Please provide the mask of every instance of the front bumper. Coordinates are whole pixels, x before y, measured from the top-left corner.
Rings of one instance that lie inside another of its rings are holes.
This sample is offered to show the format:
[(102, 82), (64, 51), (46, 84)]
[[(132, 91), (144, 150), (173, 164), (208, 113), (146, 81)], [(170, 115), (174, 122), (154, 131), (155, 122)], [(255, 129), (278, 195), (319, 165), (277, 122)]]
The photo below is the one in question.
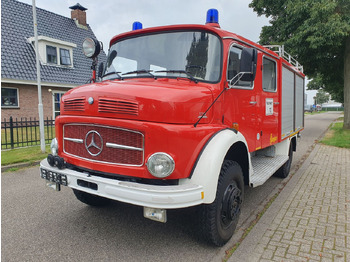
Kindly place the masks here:
[[(119, 181), (117, 180), (94, 176), (81, 172), (75, 171), (68, 169), (59, 169), (55, 167), (51, 167), (48, 163), (46, 159), (45, 159), (40, 162), (41, 175), (43, 170), (58, 177), (62, 175), (64, 176), (66, 180), (63, 184), (75, 189), (99, 196), (119, 201), (136, 205), (154, 208), (171, 209), (188, 207), (198, 205), (203, 203), (204, 191), (202, 186), (198, 185), (189, 184), (170, 186), (149, 185), (132, 182)], [(85, 185), (95, 185), (90, 188)]]

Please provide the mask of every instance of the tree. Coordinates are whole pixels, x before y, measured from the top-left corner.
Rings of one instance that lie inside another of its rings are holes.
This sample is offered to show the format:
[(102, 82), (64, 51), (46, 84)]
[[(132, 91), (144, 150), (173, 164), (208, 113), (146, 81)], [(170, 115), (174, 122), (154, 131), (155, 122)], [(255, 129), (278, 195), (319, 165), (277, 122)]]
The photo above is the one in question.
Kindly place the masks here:
[(316, 94), (316, 104), (320, 104), (323, 105), (321, 104), (326, 103), (328, 102), (330, 98), (329, 94), (328, 94), (322, 89), (320, 89)]
[(260, 44), (272, 44), (285, 45), (285, 49), (294, 56), (304, 67), (304, 72), (309, 78), (313, 78), (311, 85), (321, 87), (326, 91), (330, 93), (335, 100), (344, 104), (344, 128), (350, 129), (350, 0), (253, 0), (250, 5), (258, 15), (264, 15), (270, 18), (270, 26), (264, 26), (260, 36)]

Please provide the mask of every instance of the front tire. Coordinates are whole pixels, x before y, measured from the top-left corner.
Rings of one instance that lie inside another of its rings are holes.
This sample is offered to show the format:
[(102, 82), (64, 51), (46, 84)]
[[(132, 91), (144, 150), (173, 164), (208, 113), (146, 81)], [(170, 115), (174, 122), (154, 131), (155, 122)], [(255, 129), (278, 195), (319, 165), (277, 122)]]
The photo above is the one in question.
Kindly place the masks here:
[(236, 228), (241, 210), (241, 207), (243, 199), (244, 186), (242, 169), (238, 163), (230, 160), (225, 160), (222, 166), (219, 178), (217, 189), (216, 197), (213, 203), (204, 205), (201, 208), (201, 232), (203, 237), (208, 241), (218, 246), (223, 246), (232, 236)]
[(82, 202), (88, 205), (94, 206), (96, 207), (100, 207), (108, 205), (110, 203), (110, 199), (105, 198), (91, 194), (84, 192), (79, 190), (73, 189), (73, 191), (77, 199)]

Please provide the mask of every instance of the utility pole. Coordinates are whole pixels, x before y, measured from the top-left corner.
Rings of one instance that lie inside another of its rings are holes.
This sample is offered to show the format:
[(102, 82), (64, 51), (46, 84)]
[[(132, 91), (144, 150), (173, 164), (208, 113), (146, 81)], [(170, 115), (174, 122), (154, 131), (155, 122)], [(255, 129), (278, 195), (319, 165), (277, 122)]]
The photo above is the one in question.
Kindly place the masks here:
[(32, 0), (33, 12), (33, 22), (34, 28), (35, 46), (36, 60), (37, 76), (38, 96), (38, 102), (39, 121), (40, 139), (41, 152), (45, 153), (45, 147), (44, 126), (43, 110), (42, 97), (41, 87), (40, 66), (39, 60), (38, 45), (38, 37), (37, 24), (36, 9), (36, 5), (35, 0)]

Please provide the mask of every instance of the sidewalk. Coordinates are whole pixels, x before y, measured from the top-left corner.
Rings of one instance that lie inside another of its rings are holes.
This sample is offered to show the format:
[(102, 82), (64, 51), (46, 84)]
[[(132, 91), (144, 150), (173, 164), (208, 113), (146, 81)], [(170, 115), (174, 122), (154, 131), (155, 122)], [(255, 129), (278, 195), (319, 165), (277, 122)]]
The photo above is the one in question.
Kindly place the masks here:
[(277, 198), (230, 258), (228, 262), (243, 261), (251, 262), (256, 261), (345, 261), (350, 261), (350, 150), (327, 146), (318, 144), (299, 170), (288, 183)]

